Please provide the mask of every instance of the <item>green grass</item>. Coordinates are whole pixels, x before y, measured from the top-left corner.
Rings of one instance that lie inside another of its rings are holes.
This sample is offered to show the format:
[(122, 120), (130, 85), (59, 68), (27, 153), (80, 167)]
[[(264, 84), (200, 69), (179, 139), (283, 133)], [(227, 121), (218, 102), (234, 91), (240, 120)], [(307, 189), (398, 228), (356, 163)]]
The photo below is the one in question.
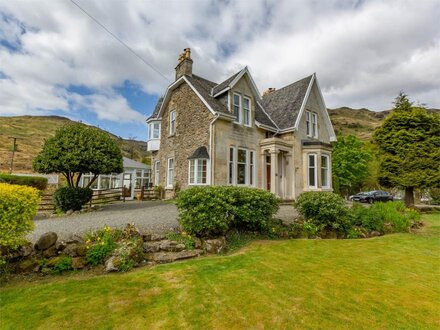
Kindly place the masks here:
[(209, 257), (178, 263), (139, 269), (130, 273), (95, 276), (81, 274), (49, 278), (43, 281), (10, 283), (0, 289), (0, 328), (5, 329), (49, 329), (70, 328), (93, 329), (291, 329), (299, 328), (318, 329), (373, 329), (438, 329), (440, 325), (440, 273), (440, 214), (432, 214), (423, 216), (428, 225), (416, 234), (396, 234), (365, 240), (316, 240), (256, 241), (232, 255)]

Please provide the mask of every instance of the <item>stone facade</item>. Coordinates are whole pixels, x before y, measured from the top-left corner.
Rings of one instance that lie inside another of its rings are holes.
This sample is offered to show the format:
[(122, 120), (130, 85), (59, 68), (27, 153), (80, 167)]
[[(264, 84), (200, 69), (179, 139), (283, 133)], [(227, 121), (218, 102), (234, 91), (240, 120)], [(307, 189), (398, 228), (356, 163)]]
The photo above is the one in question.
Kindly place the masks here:
[[(214, 117), (195, 93), (188, 84), (182, 84), (174, 90), (170, 99), (162, 114), (161, 131), (161, 143), (160, 150), (153, 155), (153, 166), (156, 161), (160, 161), (160, 185), (165, 186), (165, 198), (171, 198), (174, 193), (173, 189), (176, 184), (182, 189), (188, 188), (188, 172), (189, 163), (188, 158), (199, 146), (205, 146), (209, 151), (210, 123)], [(167, 163), (169, 158), (174, 158), (174, 174), (173, 187), (167, 187)], [(174, 135), (169, 135), (169, 113), (174, 110), (176, 111), (176, 126)]]

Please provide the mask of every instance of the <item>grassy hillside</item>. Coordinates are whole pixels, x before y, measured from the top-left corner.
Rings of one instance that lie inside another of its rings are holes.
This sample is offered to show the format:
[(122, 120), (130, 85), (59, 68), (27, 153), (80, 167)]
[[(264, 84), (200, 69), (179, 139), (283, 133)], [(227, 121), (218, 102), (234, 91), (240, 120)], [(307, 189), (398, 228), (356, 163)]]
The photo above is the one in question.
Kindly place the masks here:
[[(62, 126), (73, 121), (66, 118), (55, 116), (20, 116), (18, 117), (0, 117), (0, 171), (9, 171), (10, 165), (12, 145), (12, 141), (9, 137), (17, 137), (17, 143), (18, 147), (14, 159), (14, 172), (32, 172), (32, 159), (36, 156), (43, 146), (44, 140), (54, 135), (55, 131)], [(122, 139), (110, 133), (107, 133), (117, 141), (120, 146), (124, 156), (138, 160), (147, 155), (146, 142), (129, 140)]]

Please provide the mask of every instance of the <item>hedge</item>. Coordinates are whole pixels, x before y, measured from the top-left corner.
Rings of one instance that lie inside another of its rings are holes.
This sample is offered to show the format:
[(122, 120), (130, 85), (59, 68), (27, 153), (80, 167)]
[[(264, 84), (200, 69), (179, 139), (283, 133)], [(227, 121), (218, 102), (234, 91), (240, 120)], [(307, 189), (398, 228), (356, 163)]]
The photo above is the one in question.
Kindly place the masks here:
[(253, 231), (264, 232), (268, 230), (269, 222), (274, 214), (278, 211), (280, 201), (276, 196), (267, 191), (255, 188), (251, 188), (227, 186), (205, 186), (203, 187), (194, 187), (183, 191), (179, 193), (176, 203), (179, 210), (179, 221), (184, 230), (189, 233), (198, 236), (206, 237), (226, 234), (229, 229), (237, 229), (245, 231)]
[(43, 177), (31, 176), (22, 176), (3, 173), (0, 173), (0, 182), (19, 185), (24, 186), (30, 186), (42, 191), (46, 189), (48, 181), (48, 179)]
[(39, 193), (37, 189), (30, 187), (0, 183), (0, 247), (5, 247), (8, 249), (17, 249), (25, 240), (25, 235), (33, 230), (33, 218), (37, 212), (40, 199)]
[(53, 197), (56, 208), (66, 212), (70, 210), (76, 211), (81, 210), (82, 206), (91, 200), (93, 192), (90, 188), (72, 187), (62, 187), (55, 191)]

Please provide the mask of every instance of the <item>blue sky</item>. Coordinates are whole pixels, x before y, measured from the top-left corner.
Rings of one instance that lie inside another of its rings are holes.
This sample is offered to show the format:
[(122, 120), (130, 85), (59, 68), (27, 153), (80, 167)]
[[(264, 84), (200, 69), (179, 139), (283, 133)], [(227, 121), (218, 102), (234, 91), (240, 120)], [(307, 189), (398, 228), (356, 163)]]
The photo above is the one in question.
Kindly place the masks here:
[(0, 0), (0, 115), (59, 115), (98, 126), (122, 137), (135, 137), (140, 140), (146, 140), (145, 119), (151, 114), (158, 98), (174, 78), (174, 69), (179, 53), (186, 47), (191, 47), (195, 73), (218, 83), (247, 64), (261, 92), (270, 87), (279, 88), (316, 71), (328, 108), (346, 106), (376, 110), (389, 109), (395, 96), (403, 89), (412, 100), (440, 109), (440, 31), (437, 27), (440, 14), (440, 2), (433, 0), (418, 1), (414, 0), (367, 1), (347, 0), (314, 1), (302, 0), (254, 0), (251, 7), (248, 1), (158, 1), (74, 0), (158, 70), (162, 76), (138, 59), (69, 1), (14, 1)]

